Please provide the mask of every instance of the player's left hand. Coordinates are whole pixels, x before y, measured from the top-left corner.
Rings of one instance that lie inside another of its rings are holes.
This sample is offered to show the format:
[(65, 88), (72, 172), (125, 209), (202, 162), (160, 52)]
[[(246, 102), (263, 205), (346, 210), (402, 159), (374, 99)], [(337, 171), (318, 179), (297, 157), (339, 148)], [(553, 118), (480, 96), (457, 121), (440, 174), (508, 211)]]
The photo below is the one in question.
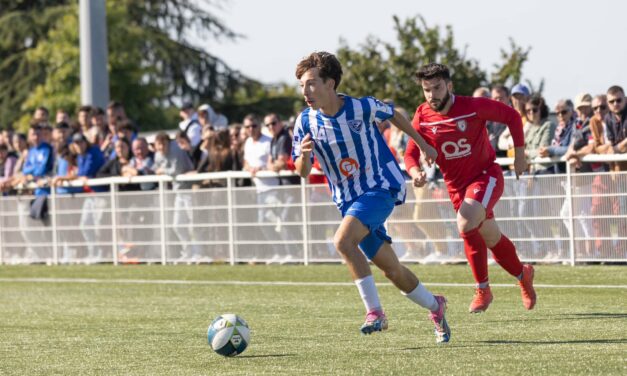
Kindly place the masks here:
[(426, 174), (423, 170), (419, 171), (418, 176), (415, 176), (412, 181), (414, 187), (423, 187), (426, 183), (427, 182), (426, 178)]
[(423, 147), (420, 148), (429, 167), (431, 167), (435, 162), (437, 158), (438, 154), (438, 153), (435, 148), (434, 148), (428, 144)]

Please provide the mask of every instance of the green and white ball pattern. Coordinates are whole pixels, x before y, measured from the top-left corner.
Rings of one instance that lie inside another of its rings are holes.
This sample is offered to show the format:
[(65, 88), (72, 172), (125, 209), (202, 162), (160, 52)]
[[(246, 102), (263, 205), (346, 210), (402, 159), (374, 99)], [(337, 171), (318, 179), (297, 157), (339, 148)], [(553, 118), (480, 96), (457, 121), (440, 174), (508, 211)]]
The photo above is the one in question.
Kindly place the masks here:
[(217, 353), (224, 356), (234, 356), (240, 354), (247, 348), (250, 338), (250, 330), (247, 323), (240, 317), (234, 314), (224, 314), (217, 317), (209, 326), (207, 336), (210, 347)]

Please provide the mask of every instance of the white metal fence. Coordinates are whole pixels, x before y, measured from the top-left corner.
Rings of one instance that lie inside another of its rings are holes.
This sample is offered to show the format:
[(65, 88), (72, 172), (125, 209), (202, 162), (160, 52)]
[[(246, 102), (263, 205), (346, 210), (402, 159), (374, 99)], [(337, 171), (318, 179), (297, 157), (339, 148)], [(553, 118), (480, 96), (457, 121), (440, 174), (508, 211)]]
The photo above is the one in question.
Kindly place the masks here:
[[(108, 262), (117, 263), (274, 262), (316, 263), (341, 261), (331, 241), (341, 218), (332, 201), (327, 186), (304, 184), (278, 187), (263, 192), (253, 187), (234, 187), (235, 179), (250, 177), (245, 171), (213, 174), (181, 175), (176, 180), (197, 181), (220, 178), (227, 183), (225, 188), (195, 189), (176, 191), (167, 188), (171, 178), (163, 176), (146, 176), (130, 179), (122, 177), (90, 180), (89, 185), (109, 185), (110, 192), (68, 195), (52, 194), (48, 197), (49, 217), (44, 221), (31, 219), (28, 214), (33, 196), (8, 196), (0, 198), (0, 264), (47, 263), (51, 264)], [(516, 244), (522, 260), (539, 262), (627, 262), (627, 173), (572, 174), (569, 167), (564, 175), (523, 176), (520, 180), (506, 177), (505, 192), (494, 210), (501, 228)], [(409, 184), (406, 204), (397, 207), (387, 223), (388, 229), (395, 242), (394, 247), (402, 260), (424, 262), (465, 262), (463, 246), (456, 229), (454, 213), (444, 186), (414, 189)], [(129, 182), (156, 182), (156, 190), (120, 192), (118, 187)], [(587, 156), (588, 161), (627, 160), (627, 156)], [(275, 173), (263, 172), (257, 176), (276, 177)], [(507, 159), (501, 159), (502, 164), (512, 163)]]

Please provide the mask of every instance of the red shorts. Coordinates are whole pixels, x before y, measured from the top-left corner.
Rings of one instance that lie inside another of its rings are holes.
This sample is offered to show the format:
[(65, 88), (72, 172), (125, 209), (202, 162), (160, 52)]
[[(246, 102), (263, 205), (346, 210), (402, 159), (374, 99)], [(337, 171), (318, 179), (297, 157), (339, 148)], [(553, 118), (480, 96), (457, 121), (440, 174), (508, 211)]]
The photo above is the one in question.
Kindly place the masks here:
[(486, 211), (486, 219), (494, 218), (493, 208), (503, 193), (504, 187), (504, 179), (502, 170), (500, 166), (496, 164), (486, 170), (463, 189), (454, 191), (449, 189), (449, 195), (454, 206), (455, 211), (457, 212), (465, 198), (469, 198), (480, 202)]

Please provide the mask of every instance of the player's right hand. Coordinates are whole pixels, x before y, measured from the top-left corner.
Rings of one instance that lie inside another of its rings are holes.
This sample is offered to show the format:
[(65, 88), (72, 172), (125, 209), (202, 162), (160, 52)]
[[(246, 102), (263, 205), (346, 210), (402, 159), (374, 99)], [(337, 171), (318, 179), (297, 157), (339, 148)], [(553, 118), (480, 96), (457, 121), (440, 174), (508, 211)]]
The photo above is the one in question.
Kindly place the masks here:
[(313, 148), (313, 142), (309, 133), (307, 133), (300, 143), (301, 151), (302, 153), (306, 153), (308, 154), (312, 152)]
[(434, 148), (428, 144), (423, 147), (421, 147), (421, 152), (423, 153), (425, 160), (427, 163), (430, 168), (435, 162), (437, 158), (438, 154), (438, 153), (435, 148)]

